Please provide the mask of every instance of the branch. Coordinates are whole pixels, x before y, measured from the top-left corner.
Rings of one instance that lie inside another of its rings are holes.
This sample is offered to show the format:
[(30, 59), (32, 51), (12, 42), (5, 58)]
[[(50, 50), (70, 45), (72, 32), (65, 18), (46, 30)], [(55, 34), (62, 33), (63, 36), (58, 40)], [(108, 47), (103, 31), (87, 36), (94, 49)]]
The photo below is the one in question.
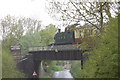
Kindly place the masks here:
[[(87, 19), (86, 18), (83, 14), (79, 11), (79, 14), (81, 14), (87, 22), (88, 22), (94, 26), (99, 30), (100, 30), (98, 27)], [(78, 10), (79, 10), (77, 7), (74, 3), (70, 0), (71, 4)]]

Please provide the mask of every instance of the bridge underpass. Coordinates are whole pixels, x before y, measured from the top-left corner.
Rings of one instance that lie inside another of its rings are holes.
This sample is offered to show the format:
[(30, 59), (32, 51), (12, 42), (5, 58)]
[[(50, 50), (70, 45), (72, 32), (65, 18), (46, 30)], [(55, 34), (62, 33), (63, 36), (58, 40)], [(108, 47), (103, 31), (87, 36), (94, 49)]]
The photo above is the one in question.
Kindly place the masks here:
[(83, 62), (84, 56), (81, 54), (85, 52), (84, 51), (78, 50), (62, 50), (58, 51), (52, 50), (46, 50), (44, 51), (31, 51), (27, 54), (25, 58), (18, 63), (18, 67), (21, 71), (25, 73), (28, 78), (33, 78), (33, 74), (34, 70), (37, 74), (38, 76), (39, 74), (39, 67), (41, 63), (41, 61), (48, 60), (81, 60), (81, 65), (82, 67), (80, 68), (83, 68)]

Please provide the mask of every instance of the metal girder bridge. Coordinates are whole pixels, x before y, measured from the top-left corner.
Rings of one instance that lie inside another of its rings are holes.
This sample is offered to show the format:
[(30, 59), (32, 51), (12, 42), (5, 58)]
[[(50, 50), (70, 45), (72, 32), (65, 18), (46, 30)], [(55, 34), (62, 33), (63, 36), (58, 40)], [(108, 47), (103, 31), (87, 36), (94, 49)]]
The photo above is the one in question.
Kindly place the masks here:
[(33, 74), (34, 70), (39, 76), (39, 66), (41, 62), (41, 61), (46, 60), (81, 60), (81, 68), (83, 68), (83, 61), (85, 57), (84, 58), (83, 54), (85, 51), (80, 50), (76, 48), (76, 49), (71, 48), (73, 49), (67, 48), (69, 49), (64, 49), (60, 50), (62, 49), (49, 48), (45, 49), (47, 48), (41, 49), (41, 47), (37, 47), (37, 50), (34, 46), (33, 48), (29, 49), (29, 52), (23, 60), (19, 61), (18, 66), (21, 71), (25, 73), (27, 77), (32, 78), (33, 78)]

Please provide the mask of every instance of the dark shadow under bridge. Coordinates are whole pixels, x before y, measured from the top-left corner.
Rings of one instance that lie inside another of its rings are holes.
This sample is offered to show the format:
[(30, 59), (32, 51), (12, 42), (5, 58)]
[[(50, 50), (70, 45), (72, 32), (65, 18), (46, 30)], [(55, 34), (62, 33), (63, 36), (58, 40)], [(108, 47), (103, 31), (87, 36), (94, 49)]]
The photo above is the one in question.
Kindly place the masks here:
[(25, 58), (18, 62), (18, 67), (21, 71), (25, 73), (28, 78), (33, 78), (33, 74), (34, 70), (37, 74), (38, 76), (39, 74), (39, 65), (40, 65), (42, 60), (81, 60), (81, 65), (82, 67), (80, 68), (83, 68), (83, 61), (85, 57), (84, 58), (83, 53), (86, 51), (78, 50), (58, 50), (60, 51), (52, 50), (45, 50), (41, 51), (30, 51), (25, 57)]

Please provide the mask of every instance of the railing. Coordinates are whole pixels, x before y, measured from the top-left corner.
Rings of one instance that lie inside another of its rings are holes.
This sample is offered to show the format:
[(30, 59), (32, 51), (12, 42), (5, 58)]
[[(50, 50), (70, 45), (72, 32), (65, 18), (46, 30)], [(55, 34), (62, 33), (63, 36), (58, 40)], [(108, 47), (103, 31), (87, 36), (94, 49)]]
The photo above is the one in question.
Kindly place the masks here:
[(48, 50), (52, 50), (52, 48), (51, 48), (48, 46), (49, 47), (45, 46), (47, 47), (35, 46), (31, 46), (33, 47), (29, 47), (29, 51), (41, 51)]
[(40, 51), (53, 50), (76, 50), (77, 49), (78, 51), (79, 47), (78, 49), (76, 45), (55, 45), (53, 46), (35, 46), (29, 47), (29, 51)]

